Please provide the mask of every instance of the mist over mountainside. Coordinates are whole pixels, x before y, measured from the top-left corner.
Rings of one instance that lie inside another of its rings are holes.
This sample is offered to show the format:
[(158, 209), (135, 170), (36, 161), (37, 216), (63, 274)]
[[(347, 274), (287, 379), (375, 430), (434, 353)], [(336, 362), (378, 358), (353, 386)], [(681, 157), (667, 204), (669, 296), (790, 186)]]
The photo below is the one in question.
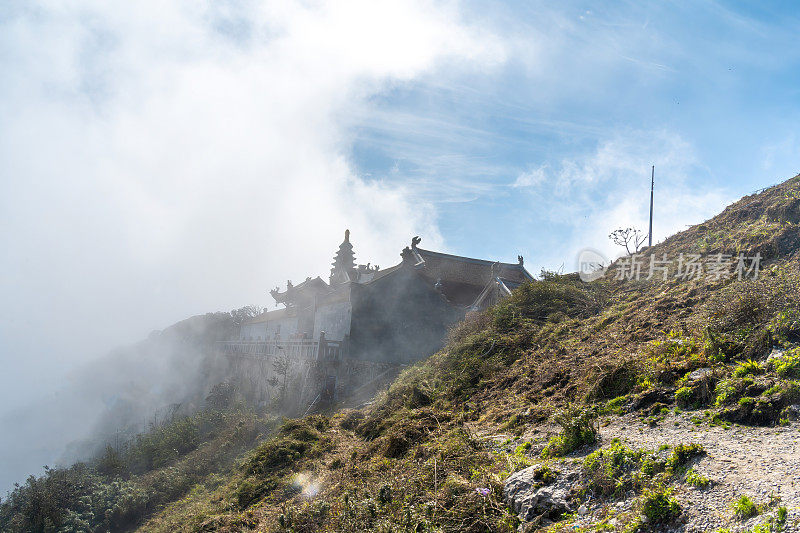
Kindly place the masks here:
[[(325, 405), (305, 417), (284, 420), (233, 401), (219, 389), (201, 410), (155, 425), (124, 448), (107, 447), (85, 464), (54, 470), (29, 480), (0, 504), (0, 526), (13, 532), (85, 529), (89, 531), (383, 531), (395, 529), (455, 531), (577, 530), (650, 531), (790, 531), (799, 524), (800, 486), (792, 483), (800, 453), (800, 175), (788, 181), (737, 201), (717, 216), (670, 237), (640, 254), (640, 258), (705, 257), (703, 275), (687, 276), (678, 259), (664, 275), (635, 277), (631, 267), (637, 255), (621, 257), (600, 278), (587, 282), (574, 273), (545, 272), (484, 312), (473, 313), (451, 330), (444, 349), (406, 369), (391, 385), (357, 410)], [(146, 341), (176, 354), (210, 341), (232, 324), (231, 318), (219, 313), (187, 320)], [(195, 383), (212, 383), (217, 376), (212, 363), (188, 371)], [(160, 369), (188, 372), (182, 357), (168, 355)], [(731, 260), (727, 276), (710, 267), (723, 256)], [(150, 395), (155, 398), (190, 397), (200, 389), (183, 386), (175, 396)], [(747, 271), (735, 272), (733, 257), (747, 258)], [(176, 386), (176, 381), (156, 380), (153, 392)], [(139, 345), (122, 358), (135, 369)]]
[(227, 338), (251, 308), (244, 308), (232, 313), (210, 313), (189, 318), (150, 334), (148, 338), (128, 347), (119, 348), (104, 356), (75, 370), (58, 389), (36, 402), (16, 409), (1, 416), (0, 423), (5, 430), (0, 433), (0, 488), (3, 492), (32, 473), (40, 472), (42, 465), (66, 465), (91, 457), (108, 442), (120, 442), (129, 440), (163, 418), (176, 412), (191, 413), (201, 406), (211, 387), (226, 378), (224, 365), (214, 357), (214, 342)]
[(800, 10), (794, 2), (527, 0), (142, 0), (133, 2), (0, 0), (0, 533), (355, 532), (402, 533), (783, 533), (800, 530), (800, 48)]

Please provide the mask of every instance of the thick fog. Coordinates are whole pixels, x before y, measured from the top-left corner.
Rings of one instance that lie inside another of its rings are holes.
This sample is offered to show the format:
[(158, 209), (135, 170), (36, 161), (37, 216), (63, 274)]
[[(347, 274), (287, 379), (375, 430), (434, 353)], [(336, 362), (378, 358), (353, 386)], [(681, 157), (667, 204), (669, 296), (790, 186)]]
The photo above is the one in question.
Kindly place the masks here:
[[(392, 266), (413, 235), (422, 235), (425, 248), (506, 261), (523, 254), (528, 270), (573, 268), (579, 250), (591, 246), (610, 256), (619, 252), (606, 237), (618, 227), (647, 227), (651, 165), (656, 165), (655, 241), (717, 213), (729, 200), (795, 174), (797, 147), (793, 92), (775, 86), (752, 88), (751, 80), (791, 79), (796, 71), (796, 24), (782, 16), (770, 32), (719, 6), (627, 3), (587, 8), (583, 2), (492, 3), (442, 2), (240, 0), (107, 3), (96, 0), (70, 0), (49, 4), (12, 0), (0, 3), (0, 451), (0, 491), (26, 473), (79, 454), (86, 432), (99, 428), (125, 398), (139, 398), (129, 416), (200, 393), (185, 383), (201, 387), (212, 375), (186, 343), (141, 347), (139, 340), (189, 317), (251, 305), (272, 306), (266, 289), (326, 273), (345, 228), (350, 228), (358, 262)], [(708, 25), (723, 28), (727, 45), (696, 55), (707, 47)], [(715, 85), (694, 83), (719, 69), (730, 78), (723, 95)], [(174, 382), (175, 363), (187, 380)]]
[[(270, 305), (266, 289), (286, 280), (325, 273), (345, 227), (351, 229), (358, 257), (386, 266), (399, 262), (399, 252), (413, 234), (422, 234), (430, 247), (442, 244), (433, 207), (378, 176), (358, 176), (347, 158), (354, 128), (369, 112), (374, 95), (448, 64), (490, 64), (501, 54), (493, 42), (462, 25), (449, 8), (410, 3), (357, 2), (331, 9), (332, 3), (136, 2), (111, 4), (86, 0), (62, 3), (46, 8), (23, 2), (6, 3), (0, 10), (0, 311), (0, 458), (0, 489), (62, 456), (57, 450), (94, 427), (114, 387), (135, 377), (142, 383), (161, 372), (152, 354), (133, 364), (118, 353), (105, 355), (186, 317), (253, 304)], [(165, 387), (165, 403), (176, 389)]]

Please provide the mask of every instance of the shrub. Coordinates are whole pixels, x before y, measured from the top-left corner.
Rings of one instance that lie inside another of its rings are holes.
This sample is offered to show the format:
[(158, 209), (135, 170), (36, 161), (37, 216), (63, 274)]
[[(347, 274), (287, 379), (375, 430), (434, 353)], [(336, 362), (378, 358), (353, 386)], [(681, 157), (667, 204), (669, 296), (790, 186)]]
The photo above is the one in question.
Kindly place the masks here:
[(261, 499), (269, 492), (275, 489), (278, 485), (275, 480), (258, 480), (251, 478), (246, 478), (237, 487), (234, 494), (238, 507), (243, 509), (255, 503)]
[(512, 295), (499, 305), (495, 307), (495, 320), (502, 316), (507, 318), (507, 308), (512, 308), (519, 317), (533, 320), (542, 321), (555, 316), (565, 316), (570, 318), (587, 317), (598, 313), (605, 301), (605, 296), (599, 284), (582, 282), (577, 275), (570, 274), (564, 275), (548, 272), (542, 274), (542, 280), (524, 284), (515, 290)]
[(681, 443), (674, 448), (666, 463), (667, 471), (673, 474), (677, 473), (681, 468), (685, 467), (692, 458), (704, 455), (706, 453), (702, 445), (694, 443), (690, 444), (685, 444)]
[(692, 392), (693, 392), (691, 387), (685, 387), (685, 386), (676, 390), (675, 394), (675, 398), (679, 405), (686, 406), (690, 404), (693, 395)]
[(249, 458), (244, 462), (242, 469), (246, 474), (262, 477), (268, 476), (290, 465), (305, 455), (324, 438), (320, 432), (329, 427), (329, 421), (325, 416), (318, 415), (299, 419), (287, 420), (281, 427), (277, 436), (261, 444)]
[(15, 487), (7, 499), (0, 504), (0, 530), (10, 533), (64, 531), (115, 531), (128, 529), (145, 515), (149, 504), (155, 503), (162, 494), (145, 490), (135, 481), (123, 481), (118, 478), (108, 481), (97, 475), (84, 465), (79, 463), (67, 469), (55, 469), (45, 468), (45, 474), (38, 478), (30, 476), (24, 485)]
[(553, 470), (550, 466), (546, 465), (542, 465), (535, 469), (534, 474), (534, 480), (543, 485), (547, 485), (553, 483), (557, 477), (560, 472)]
[(140, 473), (168, 465), (181, 456), (196, 448), (200, 441), (198, 423), (197, 419), (190, 417), (182, 417), (162, 426), (153, 429), (148, 433), (138, 435), (126, 454), (131, 472)]
[(392, 502), (392, 491), (389, 485), (383, 484), (379, 490), (377, 500), (381, 505), (385, 505)]
[(788, 511), (787, 507), (783, 506), (779, 506), (776, 515), (776, 521), (781, 525), (785, 523), (787, 519), (788, 515)]
[(479, 334), (488, 328), (492, 322), (491, 318), (487, 312), (469, 312), (462, 321), (455, 324), (449, 328), (447, 335), (447, 346), (453, 346), (464, 343), (472, 336)]
[[(714, 379), (705, 377), (694, 381), (677, 389), (675, 396), (676, 402), (679, 407), (686, 408), (696, 408), (704, 405), (708, 405), (714, 397), (712, 390), (714, 383)], [(685, 383), (687, 379), (685, 376), (681, 381)]]
[(676, 499), (671, 496), (671, 492), (663, 489), (649, 491), (645, 494), (643, 502), (643, 513), (647, 518), (650, 523), (663, 523), (670, 522), (677, 518), (682, 512), (681, 508)]
[(800, 349), (794, 349), (779, 359), (775, 361), (774, 366), (776, 373), (782, 377), (787, 378), (800, 378)]
[(121, 453), (116, 449), (110, 445), (106, 445), (105, 450), (96, 459), (96, 468), (99, 473), (110, 477), (121, 476), (127, 473), (127, 466)]
[(753, 501), (753, 500), (746, 495), (742, 495), (733, 505), (734, 512), (737, 517), (741, 519), (747, 519), (759, 514), (758, 506)]
[[(597, 495), (607, 496), (622, 493), (638, 484), (637, 472), (650, 457), (644, 451), (627, 448), (619, 439), (614, 439), (608, 448), (597, 450), (588, 455), (584, 460), (583, 466), (587, 480), (583, 489), (591, 491)], [(643, 467), (649, 472), (655, 473), (659, 468), (648, 463), (648, 467)]]
[(749, 375), (759, 375), (764, 373), (764, 369), (760, 363), (749, 358), (748, 360), (740, 363), (735, 369), (732, 374), (734, 378), (743, 377)]
[(623, 397), (632, 391), (636, 386), (638, 381), (641, 376), (641, 370), (635, 362), (630, 360), (620, 362), (601, 367), (594, 376), (590, 379), (591, 384), (588, 396), (591, 399), (613, 399), (617, 400)]
[(783, 271), (774, 276), (761, 276), (756, 280), (735, 281), (716, 293), (705, 305), (698, 318), (698, 326), (705, 329), (706, 337), (705, 352), (708, 357), (726, 359), (732, 357), (758, 357), (770, 348), (773, 340), (781, 342), (796, 338), (800, 303), (800, 295), (798, 274)]
[(603, 414), (614, 414), (618, 415), (622, 414), (624, 405), (627, 399), (627, 396), (620, 396), (608, 401), (603, 408)]
[(715, 388), (715, 394), (716, 396), (714, 404), (715, 407), (731, 404), (736, 402), (754, 382), (752, 377), (746, 377), (742, 378), (732, 378), (720, 381)]
[(357, 410), (347, 410), (341, 417), (339, 423), (340, 427), (346, 430), (354, 431), (363, 420), (365, 417), (363, 411)]
[(561, 433), (557, 436), (550, 439), (542, 454), (545, 458), (565, 455), (587, 444), (592, 444), (596, 442), (598, 430), (597, 425), (597, 416), (591, 408), (583, 408), (576, 406), (570, 406), (554, 415), (554, 420), (561, 428)]
[(707, 488), (711, 484), (710, 479), (698, 473), (694, 468), (690, 468), (687, 472), (685, 478), (686, 483), (692, 486), (699, 488)]
[(770, 323), (769, 329), (772, 333), (774, 339), (780, 343), (786, 343), (793, 341), (800, 340), (800, 311), (797, 309), (787, 309), (780, 312), (774, 317)]

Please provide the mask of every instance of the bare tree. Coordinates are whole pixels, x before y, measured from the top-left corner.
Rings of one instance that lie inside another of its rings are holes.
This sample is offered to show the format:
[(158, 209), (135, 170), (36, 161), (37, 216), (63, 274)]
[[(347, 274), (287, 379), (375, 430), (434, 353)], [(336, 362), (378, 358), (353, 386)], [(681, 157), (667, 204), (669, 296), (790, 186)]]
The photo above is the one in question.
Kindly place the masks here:
[(274, 387), (280, 384), (280, 400), (281, 404), (285, 400), (285, 396), (287, 387), (287, 380), (291, 365), (291, 361), (287, 355), (282, 353), (274, 358), (272, 362), (272, 368), (276, 375), (282, 377), (282, 383), (274, 376), (270, 381), (270, 385)]
[[(638, 252), (641, 246), (648, 237), (639, 230), (632, 227), (618, 229), (609, 234), (609, 238), (616, 244), (625, 248), (628, 255), (631, 255)], [(631, 248), (633, 248), (633, 252), (631, 252)]]

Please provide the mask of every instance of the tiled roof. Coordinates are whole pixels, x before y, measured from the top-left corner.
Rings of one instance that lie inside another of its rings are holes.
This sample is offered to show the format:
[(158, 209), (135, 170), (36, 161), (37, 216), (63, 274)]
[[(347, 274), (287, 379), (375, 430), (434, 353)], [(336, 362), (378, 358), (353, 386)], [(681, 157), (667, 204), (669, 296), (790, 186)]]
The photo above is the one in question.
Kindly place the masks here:
[(327, 293), (331, 288), (318, 276), (315, 278), (310, 278), (297, 285), (293, 286), (282, 292), (275, 290), (269, 292), (278, 303), (297, 303), (302, 304), (311, 300), (317, 295)]
[(295, 315), (294, 311), (287, 308), (281, 308), (276, 310), (265, 312), (245, 322), (247, 324), (251, 324), (262, 323), (271, 321)]
[(483, 288), (493, 277), (500, 277), (511, 282), (520, 283), (534, 279), (521, 264), (503, 263), (452, 255), (417, 248), (412, 250), (418, 259), (417, 266), (423, 270), (425, 276), (434, 280), (438, 280), (479, 285)]

